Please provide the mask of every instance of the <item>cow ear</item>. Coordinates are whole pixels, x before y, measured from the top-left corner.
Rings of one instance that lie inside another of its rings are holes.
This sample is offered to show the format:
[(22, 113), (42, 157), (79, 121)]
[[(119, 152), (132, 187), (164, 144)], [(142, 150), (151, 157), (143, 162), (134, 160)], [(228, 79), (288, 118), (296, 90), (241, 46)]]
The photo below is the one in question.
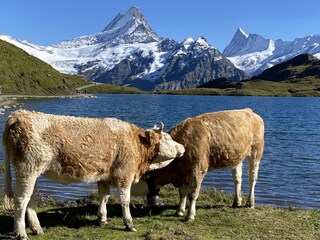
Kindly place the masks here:
[(139, 139), (142, 144), (148, 146), (150, 146), (151, 143), (150, 138), (150, 133), (147, 131), (145, 131), (143, 135), (141, 134), (139, 134)]

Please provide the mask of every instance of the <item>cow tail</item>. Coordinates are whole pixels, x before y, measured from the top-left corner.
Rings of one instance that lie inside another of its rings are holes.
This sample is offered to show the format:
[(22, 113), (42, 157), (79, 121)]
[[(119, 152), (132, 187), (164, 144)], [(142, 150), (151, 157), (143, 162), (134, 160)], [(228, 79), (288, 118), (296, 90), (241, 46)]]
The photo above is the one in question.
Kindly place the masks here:
[(3, 141), (5, 162), (4, 163), (5, 168), (4, 177), (4, 193), (3, 208), (5, 211), (9, 211), (14, 209), (14, 203), (12, 187), (12, 179), (10, 165), (10, 152), (8, 144), (8, 130), (7, 126), (4, 132), (3, 139)]

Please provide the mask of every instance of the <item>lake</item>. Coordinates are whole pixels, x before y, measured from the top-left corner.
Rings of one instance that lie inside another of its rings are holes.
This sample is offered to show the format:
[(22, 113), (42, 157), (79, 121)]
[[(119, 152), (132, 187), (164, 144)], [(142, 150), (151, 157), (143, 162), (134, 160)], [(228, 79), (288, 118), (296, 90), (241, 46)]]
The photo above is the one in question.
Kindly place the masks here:
[[(149, 128), (163, 120), (167, 131), (183, 119), (207, 112), (250, 107), (265, 120), (265, 151), (260, 165), (259, 178), (256, 188), (256, 205), (295, 206), (305, 208), (320, 208), (320, 120), (320, 98), (293, 98), (271, 97), (192, 96), (166, 95), (142, 95), (102, 94), (96, 98), (66, 99), (25, 100), (24, 108), (48, 113), (90, 117), (114, 117), (131, 122), (143, 128)], [(96, 188), (95, 184), (73, 184), (64, 186), (41, 177), (38, 181), (38, 187), (40, 192), (52, 195), (57, 198), (69, 200), (84, 196)], [(203, 188), (210, 187), (215, 187), (233, 195), (233, 183), (230, 169), (209, 171), (203, 182)], [(247, 166), (245, 161), (243, 174), (243, 195), (248, 196), (248, 183), (246, 171)], [(0, 117), (0, 130), (2, 138), (3, 127), (10, 110)], [(3, 149), (1, 145), (0, 150), (0, 158), (3, 163)], [(3, 175), (0, 173), (0, 181), (3, 182)]]

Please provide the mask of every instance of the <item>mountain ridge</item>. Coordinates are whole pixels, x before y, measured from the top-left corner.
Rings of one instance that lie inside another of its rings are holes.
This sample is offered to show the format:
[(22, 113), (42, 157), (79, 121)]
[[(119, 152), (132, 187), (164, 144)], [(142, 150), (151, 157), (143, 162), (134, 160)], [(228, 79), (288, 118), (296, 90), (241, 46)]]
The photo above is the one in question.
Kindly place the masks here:
[(48, 63), (60, 72), (81, 75), (92, 81), (139, 87), (144, 90), (178, 89), (196, 87), (209, 81), (219, 78), (226, 78), (233, 81), (239, 81), (258, 74), (275, 65), (302, 53), (306, 52), (320, 57), (320, 35), (313, 35), (300, 38), (290, 41), (267, 39), (257, 34), (247, 34), (243, 29), (238, 28), (229, 45), (224, 49), (223, 53), (208, 43), (204, 36), (197, 39), (187, 38), (181, 42), (158, 36), (156, 32), (149, 26), (147, 21), (137, 7), (131, 7), (127, 12), (118, 14), (99, 33), (62, 41), (57, 44), (49, 46), (41, 46), (0, 34), (0, 38), (23, 49), (30, 54)]
[(217, 77), (224, 77), (238, 81), (246, 77), (245, 73), (235, 67), (233, 63), (224, 57), (217, 49), (213, 47), (203, 38), (199, 38), (190, 45), (186, 44), (190, 39), (188, 38), (180, 44), (174, 40), (160, 37), (153, 31), (140, 11), (137, 7), (132, 7), (124, 14), (119, 14), (100, 32), (92, 35), (80, 37), (63, 41), (57, 44), (46, 47), (36, 45), (8, 37), (0, 37), (19, 47), (33, 55), (48, 63), (61, 72), (82, 75), (91, 80), (122, 85), (130, 85), (142, 87), (140, 83), (145, 83), (148, 90), (153, 90), (166, 88), (170, 89), (194, 87), (197, 84), (212, 80)]
[(269, 68), (275, 65), (292, 58), (293, 57), (303, 53), (308, 53), (320, 58), (320, 35), (311, 35), (294, 39), (293, 41), (286, 41), (279, 39), (275, 40), (271, 39), (267, 39), (257, 34), (247, 34), (240, 28), (237, 30), (228, 46), (224, 49), (223, 54), (240, 69), (252, 76), (256, 75)]

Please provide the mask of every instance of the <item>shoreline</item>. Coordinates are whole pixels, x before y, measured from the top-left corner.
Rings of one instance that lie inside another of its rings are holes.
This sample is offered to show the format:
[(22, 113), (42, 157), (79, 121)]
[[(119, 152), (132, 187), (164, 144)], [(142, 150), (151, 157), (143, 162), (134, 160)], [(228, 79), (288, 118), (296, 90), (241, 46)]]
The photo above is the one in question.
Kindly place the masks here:
[(60, 99), (71, 98), (69, 99), (76, 98), (94, 98), (95, 96), (91, 94), (79, 94), (75, 95), (27, 95), (0, 95), (0, 115), (4, 114), (7, 108), (8, 109), (16, 107), (19, 107), (23, 105), (23, 102), (20, 100), (35, 99)]

